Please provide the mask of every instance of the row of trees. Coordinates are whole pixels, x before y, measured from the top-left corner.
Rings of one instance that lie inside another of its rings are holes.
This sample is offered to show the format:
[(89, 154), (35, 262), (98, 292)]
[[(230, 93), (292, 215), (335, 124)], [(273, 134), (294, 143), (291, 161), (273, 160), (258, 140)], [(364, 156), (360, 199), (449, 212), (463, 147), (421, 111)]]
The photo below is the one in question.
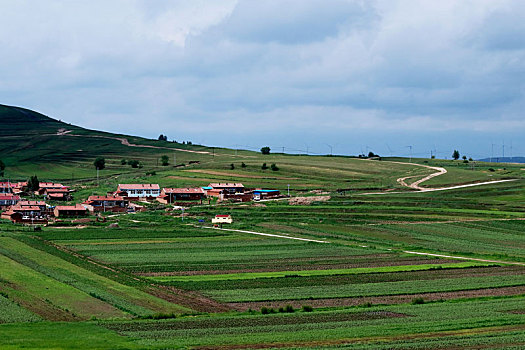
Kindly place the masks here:
[[(454, 160), (458, 160), (460, 157), (460, 152), (458, 150), (454, 150), (452, 156), (452, 157)], [(463, 155), (462, 158), (465, 161), (463, 162), (473, 161), (473, 159), (471, 157), (467, 159), (467, 156), (465, 155)]]

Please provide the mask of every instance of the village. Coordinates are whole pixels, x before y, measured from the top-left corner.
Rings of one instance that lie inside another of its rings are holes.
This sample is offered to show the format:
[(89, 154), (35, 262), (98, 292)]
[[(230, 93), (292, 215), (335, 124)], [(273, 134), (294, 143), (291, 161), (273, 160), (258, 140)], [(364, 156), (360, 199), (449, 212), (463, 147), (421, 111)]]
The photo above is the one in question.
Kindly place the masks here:
[[(157, 184), (119, 184), (114, 192), (109, 192), (105, 195), (92, 195), (80, 203), (68, 203), (68, 205), (58, 205), (57, 202), (72, 202), (74, 189), (61, 183), (45, 182), (38, 183), (38, 189), (32, 191), (28, 187), (28, 182), (0, 182), (0, 218), (22, 225), (43, 225), (69, 218), (76, 219), (95, 215), (99, 219), (104, 220), (102, 213), (115, 213), (119, 214), (133, 213), (147, 210), (149, 204), (158, 203), (174, 208), (183, 208), (197, 205), (257, 201), (284, 197), (279, 190), (257, 189), (248, 189), (241, 183), (211, 183), (203, 187), (171, 188), (162, 188)], [(211, 220), (213, 224), (232, 223), (231, 215), (219, 214)]]

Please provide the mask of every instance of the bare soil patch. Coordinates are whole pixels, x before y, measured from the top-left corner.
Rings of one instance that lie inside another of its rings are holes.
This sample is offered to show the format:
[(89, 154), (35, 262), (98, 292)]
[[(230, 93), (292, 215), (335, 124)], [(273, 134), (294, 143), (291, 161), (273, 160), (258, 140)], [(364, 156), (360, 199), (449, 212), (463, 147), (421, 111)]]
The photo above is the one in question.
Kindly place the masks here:
[(310, 205), (315, 202), (325, 202), (331, 199), (331, 196), (312, 196), (308, 197), (293, 197), (289, 199), (289, 204), (292, 205)]

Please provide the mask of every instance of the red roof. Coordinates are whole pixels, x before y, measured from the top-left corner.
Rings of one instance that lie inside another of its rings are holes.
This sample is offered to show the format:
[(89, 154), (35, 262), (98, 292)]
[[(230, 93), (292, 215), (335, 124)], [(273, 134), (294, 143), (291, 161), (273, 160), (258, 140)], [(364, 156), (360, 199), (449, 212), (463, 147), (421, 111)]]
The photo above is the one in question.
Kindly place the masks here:
[(67, 188), (67, 186), (65, 186), (59, 183), (45, 182), (40, 182), (39, 185), (40, 189), (49, 188)]
[(244, 185), (241, 183), (211, 183), (207, 186), (214, 188), (244, 188)]
[(204, 190), (203, 192), (202, 188), (199, 187), (197, 188), (163, 188), (163, 192), (165, 193), (184, 194), (204, 194)]
[(87, 209), (86, 208), (79, 204), (78, 204), (74, 206), (56, 206), (55, 209), (60, 211), (61, 210), (74, 211), (72, 210), (81, 211), (79, 210), (84, 211)]
[(124, 200), (124, 198), (119, 196), (89, 196), (88, 201), (120, 201)]
[(69, 189), (64, 187), (65, 188), (47, 188), (46, 191), (48, 193), (60, 193), (69, 192)]
[(0, 200), (20, 200), (20, 196), (16, 195), (9, 194), (5, 195), (0, 195)]
[(139, 190), (143, 189), (148, 190), (160, 190), (160, 186), (157, 184), (119, 184), (117, 189), (122, 191), (129, 190)]
[(39, 211), (41, 210), (40, 207), (36, 206), (21, 206), (17, 204), (18, 205), (11, 206), (11, 210), (14, 211)]
[(17, 204), (20, 206), (44, 206), (47, 204), (43, 201), (21, 201)]
[(214, 217), (230, 217), (230, 215), (229, 215), (219, 214), (221, 215), (217, 215)]

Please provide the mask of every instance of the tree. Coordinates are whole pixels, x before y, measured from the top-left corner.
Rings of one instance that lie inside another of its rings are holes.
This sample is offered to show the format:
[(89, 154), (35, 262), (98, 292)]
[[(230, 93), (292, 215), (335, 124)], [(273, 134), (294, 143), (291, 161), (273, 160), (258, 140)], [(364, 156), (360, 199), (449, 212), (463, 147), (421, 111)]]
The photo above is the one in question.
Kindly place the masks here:
[(163, 155), (161, 158), (161, 162), (162, 166), (166, 166), (169, 165), (169, 157), (167, 155)]
[(274, 162), (270, 167), (272, 171), (278, 171), (279, 169)]
[(126, 165), (127, 164), (127, 160), (126, 159), (122, 159), (121, 161), (121, 165)]
[(235, 167), (233, 163), (230, 164), (230, 169), (233, 170), (235, 169)]
[(243, 161), (241, 165), (242, 168), (246, 168), (247, 166)]
[(39, 187), (40, 189), (39, 182), (39, 181), (36, 175), (32, 176), (31, 176), (28, 181), (27, 184), (28, 191), (38, 191)]
[(454, 150), (452, 156), (452, 157), (454, 160), (458, 160), (460, 156), (460, 154), (458, 150)]
[(101, 170), (105, 168), (105, 159), (101, 157), (97, 157), (93, 164), (97, 168), (95, 169)]
[(159, 141), (167, 141), (168, 139), (166, 135), (161, 134), (158, 138)]
[(463, 155), (462, 158), (463, 160), (467, 160), (467, 156), (465, 155)]
[(0, 176), (4, 176), (4, 171), (6, 166), (5, 164), (1, 159), (0, 162)]
[(264, 154), (270, 154), (270, 147), (266, 146), (261, 148), (261, 153)]
[(128, 164), (133, 168), (138, 168), (139, 166), (139, 161), (137, 160), (132, 160), (128, 161)]
[(268, 167), (266, 163), (263, 163), (261, 167), (262, 170), (264, 170), (268, 169)]

